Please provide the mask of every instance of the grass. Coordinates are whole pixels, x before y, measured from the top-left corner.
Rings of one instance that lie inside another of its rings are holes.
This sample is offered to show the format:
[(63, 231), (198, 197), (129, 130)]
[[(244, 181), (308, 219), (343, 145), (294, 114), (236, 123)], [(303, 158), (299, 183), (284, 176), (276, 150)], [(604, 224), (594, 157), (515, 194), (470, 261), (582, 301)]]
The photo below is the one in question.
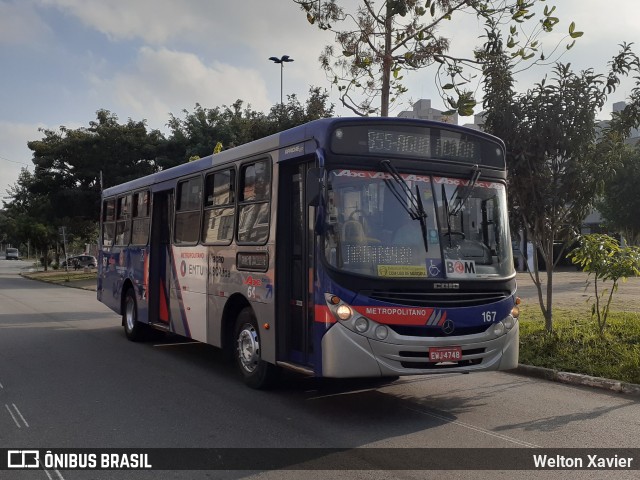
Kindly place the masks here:
[(527, 306), (522, 309), (520, 328), (520, 363), (524, 364), (550, 368), (560, 371), (579, 373), (632, 383), (640, 384), (640, 312), (610, 312), (604, 336), (599, 335), (596, 319), (591, 318), (590, 312), (585, 309), (554, 309), (553, 315), (554, 331), (551, 335), (544, 331), (544, 320), (542, 314), (537, 306)]
[(58, 270), (52, 270), (35, 272), (23, 273), (23, 276), (34, 279), (41, 280), (52, 283), (63, 283), (78, 280), (96, 279), (97, 274), (95, 268), (89, 272), (84, 272), (84, 270), (79, 270), (75, 271), (71, 270), (68, 272), (63, 269)]

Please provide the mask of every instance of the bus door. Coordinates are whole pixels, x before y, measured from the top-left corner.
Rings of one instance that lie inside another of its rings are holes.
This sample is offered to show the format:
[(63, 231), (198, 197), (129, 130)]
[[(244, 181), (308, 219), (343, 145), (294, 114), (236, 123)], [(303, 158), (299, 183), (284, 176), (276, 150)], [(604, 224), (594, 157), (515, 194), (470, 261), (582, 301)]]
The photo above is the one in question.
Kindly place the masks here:
[(314, 302), (312, 292), (313, 284), (314, 254), (313, 207), (307, 207), (305, 200), (306, 174), (308, 169), (314, 166), (314, 161), (292, 165), (280, 165), (279, 191), (280, 191), (276, 248), (278, 280), (277, 297), (277, 318), (282, 321), (278, 324), (279, 333), (279, 360), (306, 367), (313, 367), (313, 338)]
[(148, 294), (149, 304), (149, 323), (168, 328), (170, 321), (170, 306), (171, 258), (171, 221), (173, 217), (173, 204), (174, 190), (167, 190), (153, 193), (151, 230), (148, 278), (149, 290)]

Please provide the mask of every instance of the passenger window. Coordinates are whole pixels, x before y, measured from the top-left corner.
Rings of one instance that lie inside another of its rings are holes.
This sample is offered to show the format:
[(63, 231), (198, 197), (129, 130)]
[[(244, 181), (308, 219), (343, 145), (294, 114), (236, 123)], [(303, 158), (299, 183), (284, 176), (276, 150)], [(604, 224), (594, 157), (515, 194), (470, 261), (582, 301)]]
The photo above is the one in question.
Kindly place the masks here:
[(131, 226), (131, 195), (129, 195), (117, 198), (116, 221), (115, 244), (118, 245), (128, 245), (130, 240)]
[(238, 228), (237, 239), (239, 243), (265, 244), (268, 239), (270, 224), (270, 199), (271, 185), (270, 164), (266, 160), (243, 166), (240, 176), (241, 196), (239, 200), (238, 219)]
[(195, 177), (178, 184), (177, 203), (176, 208), (174, 240), (176, 244), (197, 244), (200, 228), (200, 215), (202, 199), (202, 177)]
[(145, 245), (148, 243), (150, 222), (149, 215), (150, 209), (149, 200), (150, 196), (148, 191), (134, 193), (133, 199), (133, 210), (132, 233), (131, 243), (134, 245)]
[(205, 188), (205, 202), (204, 219), (202, 227), (202, 234), (201, 238), (203, 243), (221, 243), (228, 244), (232, 240), (234, 223), (235, 211), (234, 205), (235, 201), (234, 189), (235, 181), (235, 174), (234, 170), (231, 169), (211, 174), (206, 177)]
[(103, 201), (103, 217), (102, 240), (102, 247), (109, 250), (113, 245), (115, 237), (115, 222), (116, 200), (113, 199)]

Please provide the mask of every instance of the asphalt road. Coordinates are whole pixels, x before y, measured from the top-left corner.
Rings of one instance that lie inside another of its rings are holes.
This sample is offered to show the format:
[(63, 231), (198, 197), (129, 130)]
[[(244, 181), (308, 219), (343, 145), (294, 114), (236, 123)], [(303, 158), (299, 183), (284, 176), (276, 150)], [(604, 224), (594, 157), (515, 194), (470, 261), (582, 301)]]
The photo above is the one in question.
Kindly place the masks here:
[[(19, 263), (0, 260), (0, 448), (207, 448), (238, 447), (250, 462), (264, 448), (340, 448), (373, 447), (387, 453), (392, 448), (440, 448), (434, 453), (455, 462), (461, 448), (501, 448), (509, 456), (511, 449), (560, 448), (610, 448), (624, 456), (626, 448), (640, 448), (640, 404), (631, 397), (506, 373), (407, 377), (386, 386), (365, 382), (324, 382), (288, 375), (280, 388), (269, 392), (253, 391), (244, 386), (232, 366), (224, 362), (218, 349), (164, 337), (141, 344), (126, 341), (117, 315), (95, 300), (95, 292), (46, 284), (17, 276)], [(0, 472), (0, 479), (38, 479), (273, 478), (477, 479), (490, 478), (638, 478), (636, 471), (420, 471), (408, 470), (380, 471), (375, 460), (367, 459), (362, 470), (300, 471), (299, 460), (292, 456), (288, 471), (85, 471), (58, 469)]]

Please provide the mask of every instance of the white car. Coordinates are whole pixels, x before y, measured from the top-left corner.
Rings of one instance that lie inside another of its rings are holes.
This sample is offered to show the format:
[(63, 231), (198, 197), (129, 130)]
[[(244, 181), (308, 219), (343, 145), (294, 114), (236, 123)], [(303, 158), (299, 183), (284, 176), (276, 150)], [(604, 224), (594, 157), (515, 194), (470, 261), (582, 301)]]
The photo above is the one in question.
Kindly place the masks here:
[(7, 248), (5, 254), (5, 259), (10, 260), (19, 260), (19, 252), (17, 248)]

